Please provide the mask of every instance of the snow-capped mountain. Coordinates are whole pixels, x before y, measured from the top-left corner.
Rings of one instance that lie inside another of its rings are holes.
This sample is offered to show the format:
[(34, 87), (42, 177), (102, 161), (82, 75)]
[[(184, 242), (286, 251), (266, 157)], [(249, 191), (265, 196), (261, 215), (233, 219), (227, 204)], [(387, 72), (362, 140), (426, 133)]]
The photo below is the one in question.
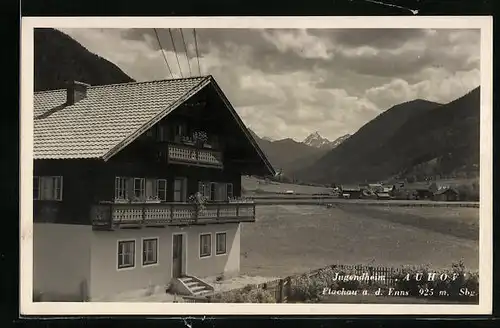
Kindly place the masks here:
[(327, 148), (332, 149), (338, 146), (339, 145), (351, 135), (347, 134), (338, 138), (334, 141), (331, 141), (326, 138), (324, 138), (316, 131), (308, 136), (308, 137), (304, 139), (303, 143), (309, 146), (317, 148)]
[(347, 134), (340, 137), (339, 137), (332, 142), (331, 141), (331, 145), (332, 149), (337, 147), (351, 136), (351, 134)]

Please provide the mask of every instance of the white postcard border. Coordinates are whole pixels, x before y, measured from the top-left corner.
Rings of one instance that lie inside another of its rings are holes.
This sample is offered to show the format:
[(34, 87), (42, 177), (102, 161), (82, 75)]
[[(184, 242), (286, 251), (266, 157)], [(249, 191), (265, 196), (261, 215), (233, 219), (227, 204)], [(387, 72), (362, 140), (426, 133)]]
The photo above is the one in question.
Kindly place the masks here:
[[(426, 17), (422, 16), (374, 17), (351, 17), (174, 17), (23, 17), (21, 25), (21, 98), (20, 119), (21, 123), (20, 156), (20, 314), (25, 315), (226, 315), (322, 315), (349, 314), (355, 315), (372, 314), (388, 315), (403, 314), (409, 315), (434, 314), (462, 315), (467, 314), (491, 314), (492, 308), (492, 168), (492, 97), (493, 93), (492, 84), (493, 58), (492, 16), (444, 16)], [(72, 28), (175, 28), (369, 28), (412, 28), (481, 29), (481, 106), (480, 167), (480, 241), (479, 248), (480, 294), (479, 305), (393, 304), (235, 304), (185, 303), (139, 303), (111, 302), (101, 303), (33, 302), (32, 296), (33, 282), (33, 204), (31, 195), (33, 168), (33, 106), (34, 76), (33, 31), (34, 27)]]

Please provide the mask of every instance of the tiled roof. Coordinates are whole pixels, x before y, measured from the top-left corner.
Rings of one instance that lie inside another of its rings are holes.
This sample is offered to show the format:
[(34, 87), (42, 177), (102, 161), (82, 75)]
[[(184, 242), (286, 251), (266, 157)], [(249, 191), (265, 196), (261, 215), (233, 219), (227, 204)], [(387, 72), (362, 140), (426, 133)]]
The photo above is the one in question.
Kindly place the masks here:
[(437, 195), (445, 193), (450, 191), (454, 193), (458, 193), (458, 191), (453, 188), (441, 188), (434, 192), (435, 195)]
[(359, 186), (360, 185), (342, 185), (341, 188), (343, 191), (359, 191), (361, 190)]
[[(152, 121), (159, 120), (191, 96), (200, 90), (213, 79), (209, 76), (204, 77), (176, 79), (148, 82), (140, 82), (88, 87), (86, 98), (70, 106), (64, 106), (66, 99), (66, 89), (38, 92), (34, 93), (34, 134), (33, 155), (35, 159), (104, 158), (123, 144), (132, 141)], [(51, 110), (55, 111), (45, 117), (38, 116)]]

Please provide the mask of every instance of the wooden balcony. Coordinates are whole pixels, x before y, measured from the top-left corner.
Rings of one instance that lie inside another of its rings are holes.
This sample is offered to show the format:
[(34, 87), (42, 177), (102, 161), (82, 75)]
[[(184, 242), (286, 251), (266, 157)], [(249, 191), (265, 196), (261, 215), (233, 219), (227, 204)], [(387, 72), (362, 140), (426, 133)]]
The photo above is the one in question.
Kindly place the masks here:
[(98, 229), (134, 228), (149, 227), (158, 227), (188, 225), (220, 223), (255, 222), (255, 202), (245, 201), (243, 202), (226, 202), (206, 204), (204, 208), (197, 211), (196, 205), (188, 203), (104, 203), (93, 206), (91, 215), (93, 228)]
[(176, 144), (168, 144), (168, 162), (171, 163), (185, 164), (192, 165), (210, 167), (223, 168), (222, 152), (214, 150), (208, 149), (199, 148), (192, 146)]

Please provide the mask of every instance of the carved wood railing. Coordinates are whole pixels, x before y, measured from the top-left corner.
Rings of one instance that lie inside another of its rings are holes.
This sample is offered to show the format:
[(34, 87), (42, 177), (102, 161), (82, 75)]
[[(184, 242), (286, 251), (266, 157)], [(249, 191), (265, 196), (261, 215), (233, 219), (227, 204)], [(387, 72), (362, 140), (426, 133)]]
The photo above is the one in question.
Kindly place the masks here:
[(199, 165), (210, 166), (222, 168), (223, 167), (222, 152), (214, 150), (200, 148), (180, 145), (176, 144), (168, 144), (168, 161), (172, 163), (183, 163)]
[(198, 210), (195, 204), (184, 203), (103, 203), (93, 206), (91, 215), (92, 223), (95, 227), (108, 227), (108, 228), (132, 226), (149, 226), (182, 225), (208, 223), (239, 222), (251, 222), (255, 221), (255, 202), (244, 201), (246, 202), (228, 202), (210, 203)]

